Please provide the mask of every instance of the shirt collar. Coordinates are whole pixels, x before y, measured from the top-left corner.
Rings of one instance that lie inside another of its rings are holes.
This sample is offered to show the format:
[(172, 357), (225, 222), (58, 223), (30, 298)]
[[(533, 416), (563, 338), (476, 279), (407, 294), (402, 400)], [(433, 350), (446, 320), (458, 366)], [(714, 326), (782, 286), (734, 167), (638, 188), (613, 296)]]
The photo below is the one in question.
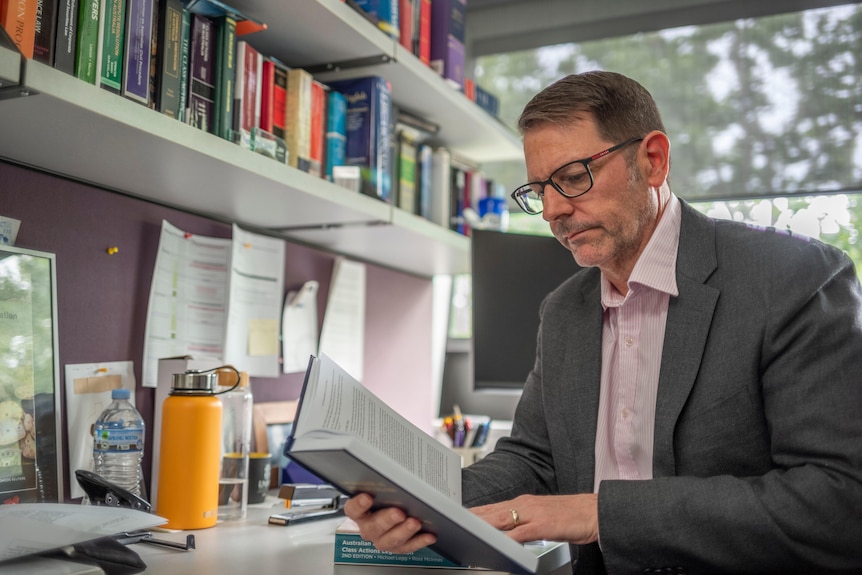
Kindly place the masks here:
[[(676, 196), (671, 193), (663, 214), (645, 248), (637, 260), (627, 283), (630, 295), (638, 286), (650, 288), (675, 296), (679, 294), (676, 279), (676, 263), (681, 222), (681, 211), (680, 202)], [(605, 308), (622, 304), (625, 300), (602, 274), (601, 281), (602, 302)]]

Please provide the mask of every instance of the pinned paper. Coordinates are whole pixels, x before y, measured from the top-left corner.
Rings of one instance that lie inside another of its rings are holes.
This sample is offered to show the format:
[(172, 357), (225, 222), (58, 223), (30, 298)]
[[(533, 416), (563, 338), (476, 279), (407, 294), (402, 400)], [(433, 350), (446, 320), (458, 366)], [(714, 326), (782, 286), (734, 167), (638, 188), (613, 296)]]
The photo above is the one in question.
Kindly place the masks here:
[(248, 353), (249, 356), (273, 356), (278, 354), (278, 321), (275, 319), (250, 319), (248, 327), (249, 338)]
[(366, 268), (364, 264), (338, 257), (333, 268), (333, 275), (322, 328), (319, 353), (327, 355), (358, 381), (362, 380), (364, 365), (364, 336), (366, 288)]
[(284, 373), (304, 372), (308, 366), (309, 356), (317, 354), (318, 334), (318, 309), (317, 304), (318, 282), (313, 280), (305, 283), (299, 290), (290, 292), (286, 295), (282, 318), (282, 354), (283, 364), (282, 369)]
[(83, 497), (84, 493), (78, 484), (74, 472), (78, 469), (93, 470), (93, 446), (92, 427), (101, 413), (111, 402), (111, 390), (116, 389), (129, 389), (131, 393), (130, 402), (134, 405), (136, 383), (132, 361), (78, 364), (66, 364), (65, 369), (67, 428), (69, 452), (69, 481), (71, 498)]

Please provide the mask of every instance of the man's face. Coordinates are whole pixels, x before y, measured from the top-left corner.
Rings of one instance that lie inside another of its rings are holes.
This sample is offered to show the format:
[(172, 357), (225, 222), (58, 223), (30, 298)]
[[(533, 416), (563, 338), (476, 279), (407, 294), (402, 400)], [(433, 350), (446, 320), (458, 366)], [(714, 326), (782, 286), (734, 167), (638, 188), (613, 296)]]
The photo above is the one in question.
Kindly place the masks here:
[[(658, 210), (656, 198), (639, 172), (630, 170), (626, 158), (633, 150), (624, 149), (591, 162), (589, 166), (594, 178), (593, 187), (585, 194), (576, 198), (566, 198), (550, 185), (545, 188), (543, 218), (548, 222), (556, 238), (572, 252), (577, 263), (585, 267), (598, 267), (612, 278), (626, 280), (655, 226)], [(606, 141), (599, 136), (592, 119), (584, 119), (566, 127), (549, 124), (531, 129), (523, 138), (528, 181), (542, 181), (559, 167), (573, 160), (589, 157), (619, 143)]]

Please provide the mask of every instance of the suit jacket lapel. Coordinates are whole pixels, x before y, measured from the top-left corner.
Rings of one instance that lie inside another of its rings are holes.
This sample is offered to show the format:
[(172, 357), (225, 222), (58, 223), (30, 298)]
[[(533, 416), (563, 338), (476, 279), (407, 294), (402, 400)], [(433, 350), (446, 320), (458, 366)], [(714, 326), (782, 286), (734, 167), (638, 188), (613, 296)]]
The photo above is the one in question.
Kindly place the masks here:
[(562, 387), (563, 393), (558, 399), (562, 414), (566, 414), (565, 421), (570, 443), (570, 452), (577, 463), (577, 487), (579, 491), (591, 492), (593, 488), (595, 461), (595, 442), (601, 369), (602, 313), (599, 276), (598, 270), (584, 270), (588, 278), (577, 294), (572, 297), (567, 306), (568, 312), (561, 316), (565, 333), (572, 337), (561, 351), (564, 359), (560, 365), (561, 371), (554, 376), (571, 383)]
[(720, 291), (704, 283), (716, 268), (714, 223), (683, 202), (682, 218), (676, 272), (679, 295), (670, 301), (661, 363), (655, 416), (656, 420), (654, 440), (653, 471), (654, 477), (675, 475), (675, 464), (673, 454), (674, 428), (697, 376), (715, 308)]

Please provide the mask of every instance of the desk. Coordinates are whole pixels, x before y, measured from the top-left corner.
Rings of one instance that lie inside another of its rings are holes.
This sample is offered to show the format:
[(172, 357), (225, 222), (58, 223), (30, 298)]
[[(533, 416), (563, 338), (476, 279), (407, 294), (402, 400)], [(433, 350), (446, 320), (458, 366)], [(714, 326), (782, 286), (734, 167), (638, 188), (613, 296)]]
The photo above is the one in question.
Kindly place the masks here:
[[(393, 566), (379, 567), (333, 564), (334, 532), (343, 517), (311, 522), (294, 526), (268, 525), (267, 520), (272, 510), (270, 503), (249, 507), (248, 514), (244, 520), (222, 522), (211, 528), (170, 534), (157, 533), (157, 537), (183, 542), (187, 532), (195, 535), (196, 548), (191, 551), (181, 551), (144, 544), (132, 545), (147, 565), (146, 573), (165, 575), (187, 575), (191, 573), (206, 573), (211, 575), (268, 574), (288, 573), (292, 575), (370, 575), (381, 573), (388, 575), (465, 575), (466, 571), (434, 568), (401, 567)], [(571, 572), (569, 565), (548, 575), (560, 575)], [(494, 571), (482, 571), (483, 575), (504, 575)]]

